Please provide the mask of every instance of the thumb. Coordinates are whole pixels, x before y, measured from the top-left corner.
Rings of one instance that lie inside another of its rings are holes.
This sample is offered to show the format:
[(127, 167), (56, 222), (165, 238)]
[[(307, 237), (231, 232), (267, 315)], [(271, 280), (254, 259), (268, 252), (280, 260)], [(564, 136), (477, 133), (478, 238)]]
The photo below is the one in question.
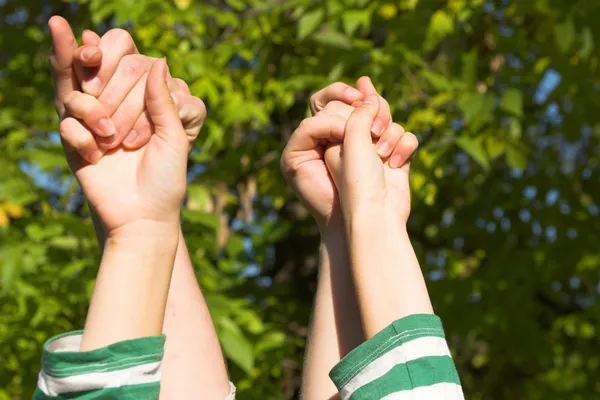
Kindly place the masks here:
[(168, 69), (166, 59), (162, 58), (155, 61), (151, 67), (147, 80), (145, 95), (145, 104), (151, 120), (158, 135), (167, 136), (179, 135), (184, 131), (179, 117), (177, 108), (172, 98), (166, 81)]
[(343, 148), (349, 159), (356, 159), (360, 158), (364, 151), (372, 151), (371, 127), (373, 122), (379, 111), (380, 105), (379, 96), (376, 94), (369, 94), (359, 107), (353, 111), (346, 124), (343, 144)]

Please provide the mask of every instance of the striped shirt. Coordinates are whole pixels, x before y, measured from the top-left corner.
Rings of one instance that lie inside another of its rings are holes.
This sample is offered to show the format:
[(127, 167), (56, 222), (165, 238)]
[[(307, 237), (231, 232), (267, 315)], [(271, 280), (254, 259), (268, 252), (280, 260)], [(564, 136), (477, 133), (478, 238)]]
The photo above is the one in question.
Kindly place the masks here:
[(330, 376), (340, 392), (341, 400), (423, 400), (427, 399), (452, 400), (464, 399), (458, 375), (450, 354), (440, 319), (436, 315), (418, 314), (399, 319), (348, 354), (330, 371)]
[[(411, 315), (395, 322), (352, 351), (333, 368), (330, 375), (340, 392), (341, 400), (423, 400), (427, 399), (452, 400), (464, 399), (459, 379), (450, 354), (439, 318), (433, 315)], [(160, 390), (161, 364), (164, 353), (165, 336), (158, 336), (122, 341), (97, 350), (83, 352), (79, 351), (82, 335), (81, 330), (53, 337), (44, 344), (42, 365), (34, 400), (72, 399), (85, 400), (113, 398), (118, 399), (158, 399)], [(235, 387), (231, 383), (231, 392), (226, 400), (235, 400)]]
[[(99, 349), (83, 352), (79, 351), (83, 331), (74, 331), (50, 339), (44, 344), (42, 366), (38, 379), (38, 384), (33, 400), (75, 399), (80, 400), (118, 399), (128, 400), (139, 399), (150, 400), (159, 398), (161, 374), (161, 365), (164, 353), (165, 335), (121, 341)], [(230, 393), (225, 400), (235, 400), (236, 387), (230, 383)]]

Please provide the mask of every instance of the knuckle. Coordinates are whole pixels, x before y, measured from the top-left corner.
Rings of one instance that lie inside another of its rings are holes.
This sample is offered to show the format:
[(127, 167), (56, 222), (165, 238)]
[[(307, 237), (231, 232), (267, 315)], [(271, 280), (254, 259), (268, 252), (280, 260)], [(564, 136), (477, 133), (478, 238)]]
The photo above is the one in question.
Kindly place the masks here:
[(182, 79), (178, 78), (174, 78), (175, 83), (180, 87), (185, 90), (189, 93), (189, 87), (186, 82)]
[(125, 55), (121, 60), (119, 64), (120, 67), (125, 73), (133, 75), (140, 75), (144, 73), (145, 69), (141, 61), (134, 55)]
[(324, 110), (327, 110), (336, 109), (341, 107), (345, 104), (337, 100), (333, 100), (329, 102), (328, 102), (326, 106), (325, 105)]
[(79, 92), (75, 91), (73, 91), (66, 96), (63, 102), (65, 107), (69, 110), (76, 101), (79, 95)]
[(297, 130), (300, 132), (309, 132), (313, 124), (313, 119), (311, 118), (305, 118), (305, 119), (301, 121), (299, 125)]
[(69, 133), (70, 132), (72, 128), (73, 122), (76, 122), (73, 118), (69, 117), (62, 120), (59, 125), (59, 132), (60, 136), (64, 139), (64, 138), (68, 137)]
[(127, 42), (133, 43), (133, 40), (129, 32), (123, 29), (117, 28), (116, 28), (109, 30), (105, 35), (105, 37), (107, 37), (112, 40), (111, 41), (115, 40), (121, 43), (123, 43), (130, 44)]
[(339, 81), (334, 83), (329, 86), (330, 90), (336, 92), (344, 90), (347, 86), (345, 83)]
[(403, 137), (403, 139), (408, 146), (414, 147), (418, 147), (419, 143), (418, 138), (414, 134), (410, 132), (406, 132)]
[(196, 104), (196, 108), (200, 117), (203, 119), (206, 117), (207, 113), (207, 109), (205, 104), (200, 98), (196, 97), (194, 97)]

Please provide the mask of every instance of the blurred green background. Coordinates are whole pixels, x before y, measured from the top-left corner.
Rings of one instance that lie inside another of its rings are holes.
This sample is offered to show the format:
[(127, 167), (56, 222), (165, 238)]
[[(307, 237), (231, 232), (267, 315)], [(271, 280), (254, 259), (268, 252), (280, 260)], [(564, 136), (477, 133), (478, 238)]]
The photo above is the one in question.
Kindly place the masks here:
[(191, 158), (189, 193), (183, 214), (185, 232), (199, 280), (208, 300), (241, 399), (292, 399), (298, 395), (303, 353), (316, 280), (318, 235), (314, 223), (284, 183), (277, 163), (285, 141), (307, 112), (308, 95), (336, 80), (352, 83), (362, 75), (369, 75), (392, 105), (394, 119), (420, 136), (421, 144), (411, 177), (414, 203), (409, 229), (429, 284), (436, 311), (442, 317), (468, 399), (600, 399), (600, 328), (599, 281), (600, 239), (598, 174), (600, 157), (600, 2), (545, 0), (497, 1), (471, 0), (231, 0), (227, 1), (157, 0), (0, 0), (0, 399), (27, 399), (35, 387), (43, 342), (54, 334), (82, 327), (100, 255), (85, 202), (62, 157), (47, 60), (50, 43), (46, 22), (53, 13), (67, 17), (78, 35), (87, 27), (102, 33), (115, 26), (131, 32), (141, 52), (154, 56), (167, 56), (173, 75), (184, 79), (209, 108), (209, 116)]

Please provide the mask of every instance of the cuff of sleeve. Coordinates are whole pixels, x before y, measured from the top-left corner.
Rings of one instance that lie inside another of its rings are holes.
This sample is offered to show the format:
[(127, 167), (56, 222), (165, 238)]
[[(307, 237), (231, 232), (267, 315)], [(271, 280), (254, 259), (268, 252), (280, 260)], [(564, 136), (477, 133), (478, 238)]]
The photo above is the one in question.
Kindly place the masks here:
[(436, 337), (445, 338), (441, 320), (437, 316), (430, 314), (415, 314), (397, 320), (385, 328), (370, 339), (360, 345), (345, 356), (330, 372), (330, 377), (340, 391), (351, 380), (360, 373), (373, 362), (385, 354), (411, 341), (424, 337)]
[(90, 351), (79, 352), (82, 336), (82, 331), (74, 331), (51, 338), (44, 344), (42, 366), (38, 381), (38, 387), (46, 396), (56, 396), (63, 393), (82, 392), (133, 385), (160, 384), (160, 367), (164, 352), (165, 335), (127, 340), (115, 343), (105, 347)]

